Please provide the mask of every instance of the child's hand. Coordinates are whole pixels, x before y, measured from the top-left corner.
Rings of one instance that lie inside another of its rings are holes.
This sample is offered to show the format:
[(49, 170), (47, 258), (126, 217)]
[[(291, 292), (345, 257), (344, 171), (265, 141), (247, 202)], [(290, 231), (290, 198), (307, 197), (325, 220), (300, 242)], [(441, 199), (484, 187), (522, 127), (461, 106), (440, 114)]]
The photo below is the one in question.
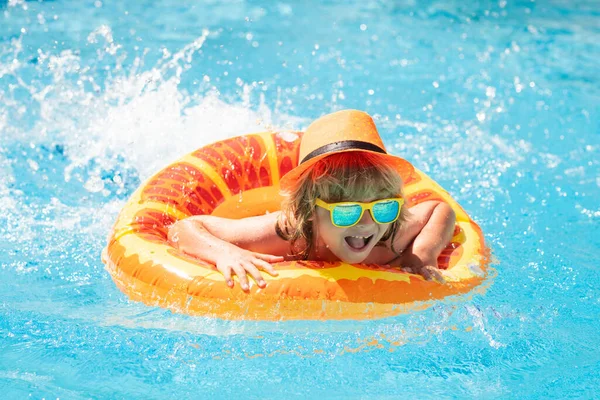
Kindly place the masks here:
[(434, 280), (442, 284), (446, 283), (442, 273), (439, 269), (437, 264), (437, 260), (434, 256), (426, 255), (417, 256), (413, 254), (406, 254), (403, 260), (402, 269), (406, 272), (422, 275), (427, 280)]
[(260, 288), (264, 288), (266, 284), (259, 270), (265, 271), (272, 276), (278, 276), (278, 272), (273, 267), (270, 263), (279, 262), (284, 261), (284, 257), (265, 254), (250, 251), (242, 249), (224, 254), (217, 259), (216, 263), (216, 267), (223, 275), (228, 286), (233, 287), (234, 283), (232, 277), (232, 273), (236, 274), (240, 282), (241, 288), (245, 291), (249, 290), (249, 284), (247, 274), (250, 274)]
[(444, 284), (445, 280), (443, 276), (437, 265), (424, 265), (419, 269), (414, 272), (422, 276), (427, 280), (434, 280), (440, 283)]

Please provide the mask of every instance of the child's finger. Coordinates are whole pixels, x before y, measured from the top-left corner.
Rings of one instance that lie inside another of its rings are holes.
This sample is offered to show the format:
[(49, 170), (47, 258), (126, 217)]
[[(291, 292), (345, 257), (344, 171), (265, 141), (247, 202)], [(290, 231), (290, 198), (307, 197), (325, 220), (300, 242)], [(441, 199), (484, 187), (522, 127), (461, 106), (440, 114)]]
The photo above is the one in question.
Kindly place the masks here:
[(243, 265), (246, 270), (253, 278), (259, 287), (264, 288), (266, 284), (262, 276), (257, 268), (253, 263), (249, 262), (244, 262)]
[(433, 279), (440, 283), (445, 283), (445, 280), (440, 270), (432, 266), (429, 266), (423, 269), (428, 272), (428, 279)]
[(238, 264), (235, 264), (231, 266), (233, 270), (238, 277), (242, 290), (246, 291), (249, 289), (249, 285), (247, 275), (245, 270), (242, 266)]
[(432, 278), (430, 271), (426, 268), (422, 268), (419, 272), (419, 274), (423, 276), (426, 280), (430, 281)]
[(284, 261), (286, 259), (282, 256), (277, 256), (268, 254), (258, 253), (254, 253), (255, 257), (256, 257), (262, 260), (269, 262), (269, 263), (280, 262)]
[(439, 282), (439, 283), (444, 284), (446, 283), (445, 279), (442, 273), (437, 268), (434, 272), (434, 279)]
[(268, 273), (272, 276), (278, 276), (278, 273), (271, 264), (265, 261), (258, 259), (253, 263), (262, 270)]
[(219, 265), (217, 265), (217, 269), (222, 273), (227, 284), (230, 288), (234, 286), (231, 274), (231, 268), (228, 266), (223, 267)]

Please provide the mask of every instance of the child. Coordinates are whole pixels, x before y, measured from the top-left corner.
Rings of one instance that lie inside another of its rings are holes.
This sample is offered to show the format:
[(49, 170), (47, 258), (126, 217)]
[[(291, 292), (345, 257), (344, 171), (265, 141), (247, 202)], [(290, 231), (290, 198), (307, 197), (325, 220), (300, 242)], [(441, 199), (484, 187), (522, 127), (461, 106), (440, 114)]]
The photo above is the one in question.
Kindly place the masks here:
[(236, 220), (204, 215), (193, 216), (176, 222), (169, 230), (169, 241), (185, 253), (214, 264), (224, 277), (229, 287), (233, 287), (232, 273), (237, 275), (243, 290), (249, 290), (248, 273), (262, 289), (266, 284), (260, 272), (264, 271), (273, 276), (279, 275), (270, 263), (296, 259), (320, 261), (342, 261), (350, 263), (371, 263), (395, 267), (443, 282), (443, 278), (437, 266), (437, 258), (452, 238), (455, 222), (454, 212), (447, 204), (439, 201), (426, 201), (408, 209), (402, 194), (402, 175), (411, 173), (412, 166), (403, 159), (387, 154), (371, 117), (366, 113), (354, 110), (343, 110), (320, 118), (310, 125), (303, 136), (300, 148), (300, 164), (282, 178), (280, 183), (285, 199), (279, 212)]

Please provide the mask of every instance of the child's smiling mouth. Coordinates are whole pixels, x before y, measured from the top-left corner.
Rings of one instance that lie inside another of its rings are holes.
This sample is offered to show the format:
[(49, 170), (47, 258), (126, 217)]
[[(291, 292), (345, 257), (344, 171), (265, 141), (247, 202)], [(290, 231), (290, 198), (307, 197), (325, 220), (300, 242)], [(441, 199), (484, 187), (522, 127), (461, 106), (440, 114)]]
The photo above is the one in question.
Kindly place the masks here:
[(367, 236), (361, 235), (346, 236), (344, 239), (345, 241), (351, 249), (358, 251), (365, 249), (373, 238), (374, 234), (372, 234)]

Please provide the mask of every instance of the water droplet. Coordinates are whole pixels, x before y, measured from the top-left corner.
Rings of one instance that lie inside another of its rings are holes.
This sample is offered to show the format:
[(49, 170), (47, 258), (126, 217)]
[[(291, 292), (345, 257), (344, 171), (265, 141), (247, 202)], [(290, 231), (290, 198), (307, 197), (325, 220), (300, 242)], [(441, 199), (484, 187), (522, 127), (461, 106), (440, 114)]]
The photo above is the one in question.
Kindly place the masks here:
[(34, 172), (38, 170), (39, 169), (39, 165), (36, 161), (29, 159), (27, 161), (29, 165), (29, 166)]
[(91, 176), (84, 185), (84, 188), (90, 192), (95, 193), (102, 191), (104, 188), (104, 183), (102, 179), (100, 177), (96, 176)]

